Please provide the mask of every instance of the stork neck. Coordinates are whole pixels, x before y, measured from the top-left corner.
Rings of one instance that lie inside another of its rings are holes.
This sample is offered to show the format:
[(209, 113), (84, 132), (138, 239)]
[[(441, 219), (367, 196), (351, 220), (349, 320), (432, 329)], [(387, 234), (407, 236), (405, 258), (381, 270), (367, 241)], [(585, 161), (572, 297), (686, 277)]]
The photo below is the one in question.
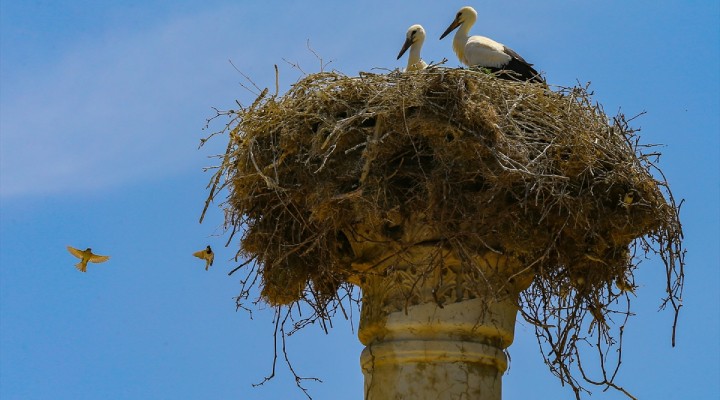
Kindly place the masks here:
[(453, 40), (453, 49), (459, 59), (462, 63), (466, 64), (464, 52), (465, 52), (465, 46), (467, 42), (469, 37), (468, 35), (470, 27), (463, 23), (457, 30)]
[(422, 41), (414, 43), (411, 47), (410, 46), (408, 61), (408, 68), (418, 63), (421, 59), (420, 53), (421, 51)]

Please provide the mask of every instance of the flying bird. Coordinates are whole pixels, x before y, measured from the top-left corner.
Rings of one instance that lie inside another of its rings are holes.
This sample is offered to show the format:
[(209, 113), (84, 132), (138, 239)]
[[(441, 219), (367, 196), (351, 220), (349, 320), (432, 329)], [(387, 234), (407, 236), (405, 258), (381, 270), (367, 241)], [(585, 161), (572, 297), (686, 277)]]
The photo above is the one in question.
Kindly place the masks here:
[(442, 39), (455, 29), (459, 27), (453, 39), (453, 49), (461, 62), (468, 66), (476, 66), (488, 69), (492, 72), (502, 72), (497, 76), (504, 79), (520, 80), (543, 83), (544, 81), (537, 71), (517, 53), (504, 45), (484, 36), (469, 36), (469, 31), (477, 19), (477, 13), (472, 7), (466, 6), (458, 11), (454, 20), (440, 37)]
[(206, 249), (198, 251), (194, 253), (193, 252), (193, 256), (197, 257), (206, 261), (206, 264), (205, 268), (206, 272), (209, 268), (209, 267), (213, 265), (214, 258), (214, 254), (209, 244), (206, 248)]
[(618, 276), (616, 279), (616, 286), (623, 292), (629, 292), (634, 294), (636, 286), (635, 286), (629, 282), (624, 277)]
[(67, 246), (68, 251), (74, 256), (82, 260), (74, 266), (81, 272), (86, 272), (87, 264), (89, 262), (96, 263), (100, 263), (108, 261), (111, 257), (107, 256), (93, 254), (91, 248), (87, 248), (85, 251), (74, 248), (70, 246)]
[(427, 63), (421, 59), (420, 54), (421, 48), (426, 37), (424, 28), (421, 25), (418, 24), (410, 26), (406, 34), (406, 39), (397, 57), (398, 61), (402, 57), (405, 52), (410, 49), (407, 66), (405, 71), (413, 71), (425, 69), (427, 67)]

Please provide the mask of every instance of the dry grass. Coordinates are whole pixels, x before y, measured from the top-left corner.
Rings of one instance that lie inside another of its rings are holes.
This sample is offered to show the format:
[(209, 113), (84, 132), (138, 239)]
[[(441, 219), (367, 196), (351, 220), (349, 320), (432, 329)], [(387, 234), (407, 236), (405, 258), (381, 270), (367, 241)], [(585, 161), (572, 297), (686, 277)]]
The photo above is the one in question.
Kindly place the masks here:
[[(251, 106), (218, 114), (230, 116), (228, 149), (210, 185), (208, 205), (223, 188), (229, 193), (223, 205), (228, 230), (242, 234), (238, 256), (251, 265), (245, 285), (260, 283), (262, 300), (280, 306), (307, 301), (321, 318), (327, 319), (358, 270), (359, 261), (350, 244), (360, 225), (373, 228), (373, 240), (389, 243), (408, 240), (396, 231), (412, 216), (422, 215), (423, 223), (432, 228), (442, 247), (452, 249), (461, 244), (464, 251), (495, 251), (521, 260), (536, 275), (531, 287), (521, 294), (523, 316), (535, 325), (546, 362), (561, 380), (572, 385), (578, 397), (583, 389), (576, 376), (591, 383), (613, 387), (614, 370), (603, 364), (601, 380), (587, 377), (578, 358), (578, 345), (596, 337), (601, 361), (610, 357), (606, 349), (619, 343), (610, 330), (619, 324), (620, 337), (627, 316), (637, 253), (659, 253), (666, 266), (667, 300), (678, 314), (683, 275), (682, 231), (678, 216), (679, 208), (655, 163), (658, 154), (642, 145), (622, 114), (610, 120), (582, 86), (552, 92), (542, 85), (500, 80), (479, 71), (435, 67), (414, 73), (364, 74), (352, 78), (330, 71), (306, 76), (280, 97), (263, 92)], [(613, 310), (619, 299), (627, 299), (625, 310)]]

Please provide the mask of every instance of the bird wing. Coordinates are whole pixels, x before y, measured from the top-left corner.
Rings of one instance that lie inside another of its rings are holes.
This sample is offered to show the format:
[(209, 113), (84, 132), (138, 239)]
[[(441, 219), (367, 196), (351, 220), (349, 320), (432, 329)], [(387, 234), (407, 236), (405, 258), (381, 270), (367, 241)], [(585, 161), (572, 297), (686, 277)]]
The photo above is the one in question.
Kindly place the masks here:
[(74, 256), (80, 259), (81, 259), (85, 256), (84, 255), (83, 251), (80, 250), (70, 246), (67, 246), (67, 250)]
[(108, 261), (110, 258), (109, 256), (97, 255), (93, 254), (89, 257), (88, 261), (95, 263), (100, 263)]
[(516, 52), (510, 48), (503, 46), (504, 48), (504, 52), (512, 57), (528, 65), (528, 66), (532, 66), (533, 64), (528, 63), (525, 59)]
[(194, 253), (193, 252), (193, 256), (203, 259), (205, 259), (207, 258), (207, 254), (206, 250), (201, 250)]
[(505, 46), (489, 38), (481, 36), (471, 36), (465, 44), (464, 52), (464, 56), (467, 65), (471, 66), (492, 67), (501, 67), (505, 65), (512, 59), (511, 55), (507, 54), (503, 51)]

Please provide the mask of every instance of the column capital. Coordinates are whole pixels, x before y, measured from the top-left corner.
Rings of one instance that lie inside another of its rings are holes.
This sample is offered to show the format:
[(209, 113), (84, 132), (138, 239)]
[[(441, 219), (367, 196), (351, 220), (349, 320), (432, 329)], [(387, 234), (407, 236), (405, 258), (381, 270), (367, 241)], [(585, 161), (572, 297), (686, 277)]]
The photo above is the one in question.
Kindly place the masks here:
[(518, 293), (530, 283), (531, 278), (521, 272), (522, 265), (512, 258), (489, 251), (471, 256), (457, 257), (454, 252), (434, 245), (417, 245), (363, 273), (358, 280), (363, 292), (359, 338), (366, 346), (360, 358), (365, 380), (366, 399), (378, 400), (401, 398), (424, 399), (500, 399), (502, 375), (507, 368), (507, 360), (504, 351), (513, 341), (515, 319), (518, 309), (516, 303)]

